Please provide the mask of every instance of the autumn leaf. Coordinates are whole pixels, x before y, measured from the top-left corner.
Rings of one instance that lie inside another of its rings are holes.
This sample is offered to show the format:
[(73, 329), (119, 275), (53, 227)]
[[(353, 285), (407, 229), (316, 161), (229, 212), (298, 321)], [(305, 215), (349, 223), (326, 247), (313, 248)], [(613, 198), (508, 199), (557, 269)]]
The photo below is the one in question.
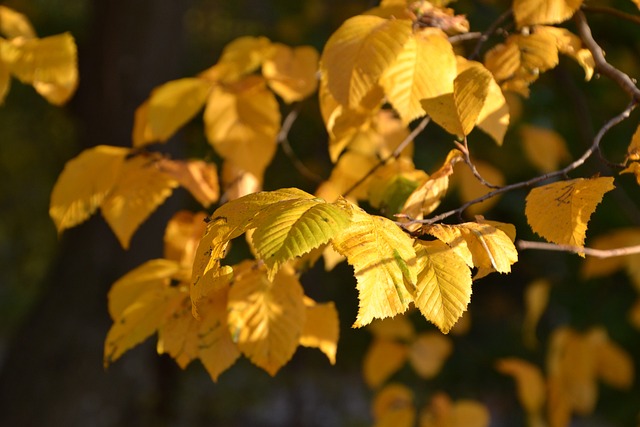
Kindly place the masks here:
[(471, 272), (463, 259), (444, 243), (439, 241), (416, 241), (416, 247), (418, 276), (416, 288), (415, 303), (425, 318), (436, 325), (443, 333), (447, 333), (462, 315), (470, 301), (471, 293)]
[(548, 304), (551, 283), (544, 279), (539, 279), (529, 284), (526, 289), (524, 295), (525, 315), (523, 321), (523, 339), (526, 345), (532, 349), (537, 345), (536, 330), (539, 321)]
[[(0, 60), (0, 105), (3, 104), (10, 87), (11, 78), (9, 70), (7, 66)], [(6, 41), (0, 39), (0, 50), (2, 49), (1, 46), (4, 43), (6, 43)]]
[(520, 403), (526, 411), (529, 417), (529, 421), (532, 426), (539, 425), (542, 420), (542, 412), (545, 401), (546, 391), (546, 383), (541, 371), (538, 367), (524, 360), (513, 358), (499, 359), (495, 366), (499, 373), (512, 376), (516, 382), (518, 397)]
[(640, 124), (636, 129), (629, 145), (627, 149), (627, 157), (626, 155), (628, 161), (636, 162), (640, 161)]
[(353, 327), (360, 327), (369, 323), (375, 318), (391, 317), (405, 311), (413, 299), (417, 277), (414, 263), (416, 255), (412, 245), (412, 239), (405, 234), (391, 221), (385, 218), (368, 214), (359, 208), (343, 201), (343, 207), (351, 213), (351, 224), (339, 235), (333, 238), (332, 242), (335, 249), (347, 258), (348, 263), (354, 267), (359, 295), (359, 312)]
[(318, 85), (318, 77), (317, 79), (319, 54), (312, 46), (306, 46), (291, 48), (279, 43), (272, 44), (272, 55), (262, 63), (262, 74), (266, 78), (268, 86), (288, 104), (305, 99), (315, 91)]
[(415, 340), (415, 328), (407, 316), (408, 315), (396, 315), (396, 316), (383, 319), (374, 319), (368, 326), (368, 328), (375, 337), (379, 338), (397, 340), (408, 342)]
[(376, 338), (367, 350), (363, 363), (363, 377), (368, 386), (375, 389), (381, 386), (386, 380), (400, 369), (406, 363), (408, 356), (409, 348), (406, 344), (383, 338)]
[[(164, 248), (164, 259), (176, 261), (185, 266), (191, 271), (196, 249), (206, 229), (206, 221), (207, 215), (203, 212), (194, 213), (186, 210), (180, 210), (168, 221), (163, 238)], [(190, 280), (190, 276), (186, 280)]]
[(321, 71), (326, 74), (328, 88), (332, 95), (339, 103), (348, 107), (357, 106), (376, 84), (382, 75), (393, 63), (404, 47), (405, 43), (411, 37), (411, 23), (407, 20), (389, 20), (375, 16), (359, 15), (345, 21), (339, 29), (334, 32), (325, 45), (321, 59)]
[(409, 360), (413, 368), (420, 377), (424, 379), (430, 379), (436, 376), (440, 371), (446, 360), (451, 354), (453, 350), (453, 345), (450, 339), (437, 332), (421, 333), (410, 346), (409, 355)]
[(583, 0), (515, 0), (512, 7), (516, 22), (519, 28), (539, 24), (555, 24), (563, 22), (571, 17), (574, 13), (582, 4)]
[(213, 82), (221, 82), (227, 84), (235, 83), (244, 77), (259, 69), (265, 60), (271, 56), (272, 52), (272, 45), (269, 39), (262, 37), (243, 36), (236, 39), (225, 46), (217, 64), (201, 73), (201, 77)]
[(82, 223), (94, 213), (102, 203), (117, 181), (129, 149), (125, 148), (101, 145), (86, 150), (67, 162), (64, 169), (58, 178), (52, 190), (49, 213), (54, 222), (59, 233), (66, 229)]
[(271, 282), (267, 278), (265, 269), (255, 267), (252, 262), (246, 261), (234, 267), (234, 281), (229, 292), (228, 313), (228, 322), (231, 335), (241, 352), (255, 364), (273, 376), (285, 364), (290, 360), (298, 345), (303, 329), (306, 315), (302, 288), (295, 276), (282, 269)]
[(257, 176), (238, 167), (229, 161), (224, 161), (222, 167), (222, 184), (224, 191), (223, 197), (230, 201), (244, 196), (250, 194), (258, 192), (262, 189), (262, 177)]
[(541, 172), (545, 173), (554, 171), (560, 168), (561, 163), (570, 159), (570, 155), (566, 145), (566, 142), (561, 135), (552, 130), (529, 125), (525, 125), (520, 130), (520, 135), (525, 153), (530, 162)]
[[(629, 275), (633, 284), (640, 292), (640, 270), (638, 267), (640, 264), (640, 254), (633, 254), (624, 256), (604, 258), (587, 257), (582, 267), (581, 273), (584, 278), (600, 277), (610, 275), (621, 269), (625, 269)], [(596, 237), (590, 242), (589, 246), (595, 249), (607, 250), (635, 246), (640, 245), (640, 228), (629, 227), (627, 228), (615, 229), (606, 234)]]
[(403, 385), (394, 383), (386, 386), (378, 392), (374, 399), (372, 411), (375, 422), (374, 427), (412, 427), (415, 425), (416, 413), (416, 409), (413, 403), (414, 398), (413, 393), (410, 389)]
[(304, 301), (306, 309), (305, 323), (300, 338), (300, 345), (307, 347), (318, 348), (326, 355), (332, 365), (336, 362), (337, 345), (339, 336), (339, 324), (338, 313), (333, 302), (323, 303), (318, 303), (305, 296)]
[(5, 38), (10, 39), (19, 37), (28, 38), (35, 38), (36, 34), (34, 29), (28, 18), (23, 14), (0, 4), (0, 34)]
[(564, 28), (548, 26), (535, 26), (536, 33), (547, 33), (553, 36), (556, 40), (556, 45), (559, 52), (572, 58), (582, 67), (585, 73), (585, 80), (588, 81), (592, 78), (595, 67), (595, 61), (590, 50), (584, 46), (582, 40), (577, 36)]
[(123, 164), (111, 190), (104, 199), (100, 207), (102, 215), (116, 235), (123, 248), (127, 249), (132, 236), (137, 229), (171, 194), (178, 182), (160, 171), (156, 166), (154, 160), (142, 155), (131, 158)]
[[(465, 163), (460, 162), (454, 168), (454, 172), (453, 179), (459, 187), (459, 191), (462, 202), (468, 202), (480, 198), (493, 190), (486, 186), (474, 175), (469, 166)], [(472, 158), (472, 162), (478, 172), (485, 180), (493, 185), (502, 186), (506, 182), (503, 174), (499, 169), (487, 162)], [(487, 199), (479, 203), (475, 203), (467, 208), (466, 213), (472, 217), (487, 211), (497, 203), (501, 196), (498, 195)]]
[(389, 162), (377, 170), (373, 176), (368, 189), (368, 200), (372, 207), (379, 209), (381, 213), (390, 218), (401, 210), (406, 201), (408, 196), (418, 187), (419, 183), (427, 179), (427, 174), (421, 170), (416, 170), (411, 160), (405, 157), (402, 157), (397, 160)]
[(571, 180), (557, 182), (533, 189), (527, 197), (525, 213), (532, 230), (550, 242), (582, 247), (584, 243), (588, 221), (605, 194), (614, 188), (612, 177), (601, 177), (589, 179), (580, 178)]
[(210, 163), (200, 160), (178, 160), (162, 159), (157, 163), (161, 171), (175, 179), (183, 188), (187, 189), (198, 202), (204, 207), (208, 207), (213, 203), (217, 201), (219, 197), (219, 189), (217, 169), (215, 163)]
[(421, 413), (420, 420), (420, 427), (488, 427), (490, 423), (490, 416), (488, 408), (476, 401), (463, 399), (453, 402), (449, 396), (443, 393), (436, 393), (432, 398), (429, 407)]

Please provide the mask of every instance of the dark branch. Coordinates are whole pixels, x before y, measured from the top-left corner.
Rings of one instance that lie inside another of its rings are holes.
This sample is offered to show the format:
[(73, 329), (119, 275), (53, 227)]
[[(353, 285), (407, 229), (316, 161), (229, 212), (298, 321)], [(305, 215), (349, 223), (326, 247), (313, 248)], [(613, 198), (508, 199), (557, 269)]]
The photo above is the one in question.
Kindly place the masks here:
[(289, 158), (296, 169), (300, 174), (311, 181), (318, 183), (323, 181), (322, 177), (321, 177), (306, 167), (302, 161), (297, 156), (294, 152), (288, 140), (288, 135), (299, 114), (300, 108), (300, 104), (297, 104), (288, 114), (285, 118), (277, 137), (277, 141), (282, 147), (284, 153)]

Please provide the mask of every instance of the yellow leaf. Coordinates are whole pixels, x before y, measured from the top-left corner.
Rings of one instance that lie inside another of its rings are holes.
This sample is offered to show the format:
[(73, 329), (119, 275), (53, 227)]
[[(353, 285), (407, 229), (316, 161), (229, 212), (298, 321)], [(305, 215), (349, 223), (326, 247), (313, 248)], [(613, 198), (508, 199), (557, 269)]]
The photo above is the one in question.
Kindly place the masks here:
[(450, 339), (437, 332), (421, 333), (411, 345), (409, 353), (409, 361), (416, 372), (422, 379), (430, 379), (436, 376), (440, 371), (444, 363), (452, 352), (453, 346)]
[(319, 348), (327, 357), (333, 366), (336, 360), (337, 343), (339, 338), (339, 324), (338, 313), (333, 302), (323, 303), (318, 303), (305, 296), (306, 319), (300, 339), (300, 345), (307, 347)]
[(224, 161), (222, 167), (222, 180), (224, 191), (224, 197), (227, 200), (234, 200), (243, 196), (260, 191), (262, 188), (262, 176), (257, 176), (238, 167), (229, 161)]
[[(504, 137), (510, 122), (509, 107), (500, 87), (492, 76), (489, 82), (487, 97), (484, 102), (484, 105), (477, 118), (477, 126), (495, 140), (498, 145), (502, 145)], [(476, 62), (467, 60), (460, 56), (456, 56), (458, 74), (474, 66), (481, 66)]]
[(205, 208), (218, 200), (219, 196), (219, 188), (217, 170), (215, 163), (210, 163), (200, 160), (176, 160), (162, 159), (158, 164), (161, 171), (175, 179), (183, 188), (187, 189), (198, 202)]
[(410, 389), (400, 384), (389, 384), (379, 391), (375, 397), (372, 410), (375, 422), (374, 427), (412, 427), (415, 425), (416, 409), (413, 403), (414, 397)]
[[(2, 105), (9, 91), (11, 80), (10, 82), (11, 76), (8, 67), (4, 63), (4, 62), (0, 60), (0, 105)], [(4, 43), (6, 43), (6, 41), (0, 39), (0, 50), (2, 49), (1, 46)]]
[(631, 325), (637, 329), (640, 329), (640, 299), (637, 299), (628, 313), (628, 319)]
[(36, 90), (52, 104), (60, 105), (66, 102), (75, 91), (78, 82), (77, 59), (77, 49), (73, 37), (68, 33), (61, 34), (40, 39), (34, 38), (30, 39), (18, 38), (0, 44), (0, 57), (9, 69), (11, 73), (24, 83), (33, 85)]
[(365, 355), (363, 363), (363, 373), (364, 379), (368, 386), (372, 388), (378, 388), (391, 376), (395, 373), (404, 365), (407, 360), (409, 347), (405, 344), (382, 338), (376, 338), (369, 347)]
[(517, 261), (517, 251), (512, 241), (506, 233), (488, 223), (467, 222), (462, 224), (454, 225), (435, 224), (425, 228), (426, 232), (434, 236), (452, 248), (465, 262), (470, 267), (476, 267), (480, 269), (492, 269), (501, 273), (510, 273), (512, 264)]
[[(610, 275), (619, 270), (625, 268), (636, 288), (640, 291), (640, 273), (637, 266), (640, 265), (640, 254), (634, 254), (632, 255), (604, 258), (588, 257), (583, 265), (581, 274), (586, 278), (597, 277)], [(605, 250), (621, 248), (640, 245), (640, 228), (629, 227), (611, 231), (605, 235), (599, 236), (594, 239), (590, 242), (589, 246), (595, 249)]]
[[(455, 168), (453, 179), (456, 179), (460, 186), (459, 190), (462, 201), (467, 202), (483, 196), (493, 190), (480, 182), (474, 175), (466, 163), (459, 163)], [(478, 172), (486, 181), (494, 185), (503, 186), (505, 181), (503, 175), (500, 170), (488, 163), (477, 159), (471, 159)], [(468, 215), (473, 216), (487, 211), (496, 204), (501, 196), (496, 196), (470, 206), (466, 211)]]
[(518, 28), (540, 24), (555, 24), (563, 22), (571, 17), (574, 13), (582, 4), (584, 0), (514, 0), (513, 6), (513, 11)]
[(123, 248), (127, 249), (132, 236), (137, 229), (171, 194), (173, 190), (178, 184), (175, 180), (159, 171), (153, 160), (141, 155), (125, 161), (112, 188), (100, 206), (102, 215), (116, 235)]
[[(342, 155), (333, 169), (327, 182), (331, 184), (335, 192), (339, 195), (343, 194), (364, 177), (378, 164), (379, 160), (374, 156), (364, 154), (353, 151), (348, 151)], [(358, 199), (366, 199), (368, 190), (372, 177), (368, 176), (367, 178), (350, 192), (348, 196)]]
[(583, 46), (582, 40), (577, 36), (564, 28), (545, 26), (537, 26), (535, 31), (538, 33), (550, 33), (556, 40), (556, 44), (559, 52), (568, 56), (575, 60), (583, 69), (585, 73), (585, 80), (589, 81), (593, 76), (595, 65), (595, 61), (589, 49)]
[(527, 159), (541, 172), (546, 173), (558, 170), (562, 163), (570, 159), (570, 155), (563, 137), (555, 131), (539, 127), (528, 125), (524, 125), (520, 130), (520, 134)]
[(325, 271), (332, 271), (335, 266), (342, 262), (346, 260), (346, 258), (337, 252), (333, 248), (333, 247), (329, 245), (325, 247), (322, 256), (324, 261), (324, 265)]
[(265, 169), (271, 161), (276, 149), (276, 140), (280, 125), (280, 113), (278, 104), (272, 92), (267, 89), (263, 78), (251, 76), (244, 80), (236, 87), (228, 89), (217, 86), (213, 88), (205, 109), (204, 116), (206, 135), (209, 142), (220, 156), (226, 160), (231, 161), (238, 167), (257, 176), (261, 177)]
[(52, 191), (49, 212), (56, 225), (58, 232), (82, 223), (93, 214), (102, 203), (106, 196), (111, 190), (119, 176), (125, 158), (130, 150), (125, 148), (101, 145), (86, 150), (67, 162), (64, 169), (58, 178)]
[(420, 427), (488, 427), (490, 422), (490, 417), (488, 409), (483, 405), (475, 401), (462, 399), (454, 402), (444, 393), (437, 393), (432, 399), (428, 409), (421, 414), (419, 423)]
[(448, 333), (467, 308), (472, 292), (471, 272), (463, 260), (450, 248), (444, 242), (437, 241), (416, 241), (418, 280), (416, 288), (415, 304), (428, 321), (433, 323), (444, 333)]
[[(198, 78), (183, 78), (165, 83), (155, 88), (152, 92), (147, 102), (140, 107), (147, 109), (143, 113), (136, 111), (134, 129), (143, 129), (141, 138), (134, 138), (134, 146), (138, 147), (157, 141), (163, 142), (171, 137), (185, 124), (195, 116), (204, 106), (212, 86), (211, 82)], [(134, 135), (138, 135), (134, 130)]]
[(241, 352), (255, 364), (273, 376), (293, 355), (298, 345), (305, 322), (305, 311), (302, 288), (296, 277), (282, 269), (275, 277), (273, 282), (268, 280), (264, 269), (255, 266), (252, 262), (246, 261), (234, 267), (234, 281), (229, 292), (228, 313), (228, 322), (231, 335)]
[(192, 314), (190, 298), (186, 294), (181, 303), (171, 315), (164, 324), (158, 327), (158, 338), (156, 349), (158, 354), (167, 354), (172, 357), (183, 370), (190, 362), (198, 357), (198, 348), (199, 344), (198, 335), (198, 331), (202, 322), (194, 318)]
[(217, 64), (202, 73), (201, 76), (211, 81), (219, 81), (225, 83), (233, 83), (238, 81), (243, 77), (257, 70), (270, 55), (272, 46), (270, 40), (265, 37), (260, 37), (244, 36), (236, 39), (226, 45)]
[(403, 49), (406, 41), (411, 37), (411, 22), (407, 20), (389, 20), (374, 16), (359, 15), (345, 21), (339, 29), (334, 32), (325, 45), (321, 60), (321, 71), (326, 74), (328, 88), (332, 95), (340, 104), (350, 107), (355, 107), (367, 95)]
[(612, 177), (601, 177), (600, 178), (586, 179), (581, 178), (557, 182), (533, 189), (527, 197), (525, 213), (532, 230), (550, 242), (582, 247), (584, 243), (588, 221), (605, 194), (614, 188)]
[(388, 217), (392, 218), (394, 214), (399, 213), (406, 201), (408, 196), (418, 187), (419, 183), (427, 179), (427, 175), (424, 171), (416, 170), (411, 159), (402, 157), (397, 160), (389, 162), (377, 170), (373, 176), (368, 189), (368, 199), (372, 207), (379, 209), (381, 213)]
[(163, 240), (164, 244), (164, 255), (165, 259), (179, 262), (182, 265), (186, 266), (191, 270), (197, 246), (206, 229), (206, 221), (207, 216), (204, 212), (194, 213), (184, 210), (176, 213), (169, 221), (166, 226)]
[(380, 78), (380, 82), (390, 103), (399, 114), (405, 124), (424, 115), (424, 111), (420, 104), (420, 99), (436, 97), (440, 95), (453, 92), (453, 81), (456, 76), (456, 62), (452, 47), (444, 33), (438, 29), (432, 29), (427, 32), (416, 33), (408, 39), (404, 47), (395, 60)]
[(304, 99), (311, 95), (316, 89), (318, 85), (318, 59), (319, 55), (315, 48), (308, 46), (293, 48), (277, 43), (273, 44), (273, 55), (262, 64), (262, 72), (270, 88), (283, 99), (286, 103), (290, 103)]
[(412, 245), (412, 239), (402, 232), (400, 228), (391, 221), (382, 217), (369, 215), (361, 209), (343, 200), (343, 208), (351, 212), (351, 225), (332, 240), (335, 249), (347, 258), (348, 263), (354, 267), (359, 295), (359, 312), (353, 327), (360, 327), (369, 323), (375, 318), (392, 317), (405, 311), (413, 299), (412, 294), (415, 290), (415, 285), (417, 278), (415, 266), (415, 251)]
[(315, 199), (300, 199), (276, 204), (266, 208), (256, 215), (252, 226), (257, 228), (252, 236), (252, 242), (257, 254), (257, 258), (263, 260), (268, 270), (268, 275), (271, 280), (283, 263), (294, 258), (302, 255), (326, 243), (344, 230), (349, 224), (349, 214), (337, 206)]
[(523, 339), (526, 345), (531, 348), (536, 347), (537, 341), (536, 334), (536, 330), (538, 322), (546, 308), (548, 303), (550, 288), (550, 284), (546, 279), (541, 279), (533, 282), (528, 285), (524, 293), (525, 315), (523, 321)]
[(546, 394), (546, 387), (545, 380), (540, 369), (536, 366), (524, 360), (513, 358), (499, 359), (496, 365), (496, 369), (501, 373), (513, 377), (516, 382), (518, 399), (523, 407), (531, 418), (537, 419), (541, 417)]
[(623, 170), (619, 172), (620, 174), (631, 173), (635, 176), (638, 185), (640, 185), (640, 162), (632, 162), (628, 167)]
[(26, 16), (7, 7), (0, 5), (0, 34), (4, 37), (10, 39), (18, 37), (29, 38), (35, 38), (36, 34), (30, 22)]
[(636, 129), (636, 130), (632, 138), (627, 150), (627, 159), (634, 162), (640, 161), (640, 124)]
[(382, 319), (376, 319), (370, 323), (369, 328), (372, 333), (375, 337), (390, 340), (401, 340), (406, 342), (414, 340), (415, 332), (413, 325), (406, 315), (397, 315), (393, 317)]
[(614, 342), (610, 340), (606, 331), (601, 328), (593, 329), (589, 334), (588, 339), (595, 343), (596, 361), (596, 372), (598, 376), (603, 382), (612, 387), (625, 390), (630, 389), (634, 381), (634, 364), (633, 360), (626, 350)]

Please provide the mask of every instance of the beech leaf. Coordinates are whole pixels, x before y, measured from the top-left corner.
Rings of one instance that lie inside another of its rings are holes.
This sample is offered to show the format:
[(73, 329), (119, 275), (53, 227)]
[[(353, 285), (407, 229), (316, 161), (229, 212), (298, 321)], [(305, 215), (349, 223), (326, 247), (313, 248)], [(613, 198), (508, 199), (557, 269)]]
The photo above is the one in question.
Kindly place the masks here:
[(35, 38), (36, 34), (30, 21), (25, 15), (0, 4), (0, 35), (8, 39), (19, 37), (28, 38)]
[(268, 86), (288, 104), (305, 99), (315, 91), (318, 85), (318, 77), (317, 79), (319, 55), (315, 48), (308, 46), (293, 48), (275, 42), (272, 46), (272, 56), (265, 61), (262, 66), (262, 72), (267, 81)]
[(584, 0), (514, 0), (512, 7), (516, 22), (519, 28), (539, 24), (555, 24), (563, 22), (571, 17), (574, 13), (582, 4)]
[(198, 202), (204, 207), (208, 207), (218, 200), (220, 191), (218, 181), (217, 168), (215, 163), (210, 163), (200, 160), (176, 160), (162, 159), (158, 165), (161, 171), (174, 178), (183, 188), (187, 189)]

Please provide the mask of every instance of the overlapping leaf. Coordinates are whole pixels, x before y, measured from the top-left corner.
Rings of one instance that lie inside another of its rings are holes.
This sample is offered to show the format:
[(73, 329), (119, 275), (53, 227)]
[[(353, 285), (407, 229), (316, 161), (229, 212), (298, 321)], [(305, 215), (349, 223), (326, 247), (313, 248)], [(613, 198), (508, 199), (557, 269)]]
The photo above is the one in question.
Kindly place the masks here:
[(175, 160), (163, 159), (157, 163), (161, 171), (175, 179), (184, 188), (189, 191), (192, 195), (202, 206), (207, 207), (218, 200), (220, 191), (218, 181), (217, 166), (213, 163), (207, 162), (200, 160)]
[(272, 46), (272, 55), (262, 64), (262, 72), (270, 88), (286, 102), (289, 103), (302, 100), (312, 94), (316, 89), (318, 85), (318, 78), (317, 78), (319, 54), (312, 46), (305, 46), (292, 48), (275, 42)]
[(272, 45), (269, 39), (262, 37), (244, 36), (236, 39), (225, 46), (218, 62), (212, 67), (201, 73), (201, 77), (205, 78), (211, 81), (218, 81), (226, 84), (235, 83), (258, 69), (266, 59), (270, 57), (272, 53)]
[(10, 39), (18, 37), (29, 38), (37, 37), (34, 29), (28, 18), (24, 15), (5, 6), (0, 5), (0, 35), (6, 38)]
[(529, 26), (539, 24), (554, 24), (563, 22), (571, 17), (574, 13), (582, 4), (584, 0), (514, 0), (513, 7), (513, 11), (518, 27)]
[(326, 355), (332, 365), (336, 362), (337, 345), (339, 336), (339, 324), (338, 313), (333, 302), (324, 303), (317, 303), (306, 296), (304, 300), (306, 311), (304, 327), (300, 337), (300, 345), (307, 347), (318, 348)]

